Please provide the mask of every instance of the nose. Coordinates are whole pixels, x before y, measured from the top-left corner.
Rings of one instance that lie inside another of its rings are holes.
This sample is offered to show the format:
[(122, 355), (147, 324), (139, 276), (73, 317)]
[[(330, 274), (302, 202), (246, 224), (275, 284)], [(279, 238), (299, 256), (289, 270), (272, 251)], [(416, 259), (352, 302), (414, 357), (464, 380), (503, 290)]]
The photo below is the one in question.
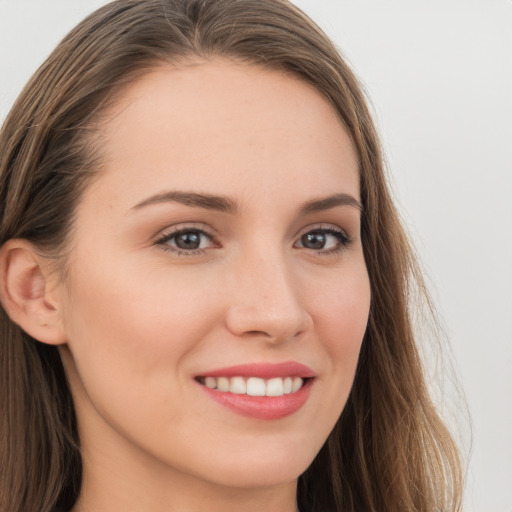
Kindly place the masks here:
[(312, 324), (312, 319), (301, 300), (301, 290), (300, 283), (282, 257), (268, 255), (263, 258), (244, 259), (239, 266), (239, 270), (232, 274), (233, 280), (231, 284), (230, 301), (226, 317), (227, 328), (234, 334), (238, 336), (264, 339), (268, 342), (276, 344), (296, 338), (308, 330)]

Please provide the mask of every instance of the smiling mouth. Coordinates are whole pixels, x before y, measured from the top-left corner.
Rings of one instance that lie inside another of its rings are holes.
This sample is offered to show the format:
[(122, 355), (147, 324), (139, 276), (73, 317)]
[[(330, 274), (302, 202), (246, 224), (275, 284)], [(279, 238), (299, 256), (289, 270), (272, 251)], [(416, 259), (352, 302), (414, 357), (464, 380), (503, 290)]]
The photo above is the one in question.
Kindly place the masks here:
[(226, 377), (200, 376), (195, 379), (200, 383), (210, 389), (226, 393), (259, 397), (278, 397), (293, 394), (297, 392), (305, 385), (309, 378), (302, 378), (297, 376), (277, 377), (266, 379), (255, 377), (248, 377), (240, 376)]

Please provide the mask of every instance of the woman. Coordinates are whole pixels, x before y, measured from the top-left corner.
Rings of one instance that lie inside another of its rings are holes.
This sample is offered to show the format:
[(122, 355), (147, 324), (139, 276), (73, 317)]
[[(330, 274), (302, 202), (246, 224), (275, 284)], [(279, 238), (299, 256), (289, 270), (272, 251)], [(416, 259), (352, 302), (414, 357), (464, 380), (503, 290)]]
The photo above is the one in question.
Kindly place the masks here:
[(71, 31), (29, 83), (3, 125), (0, 141), (2, 353), (2, 436), (1, 510), (155, 510), (263, 510), (268, 511), (459, 510), (461, 479), (456, 448), (429, 399), (407, 309), (412, 285), (424, 289), (386, 186), (379, 143), (358, 82), (326, 37), (303, 13), (283, 0), (237, 0), (201, 1), (122, 0), (103, 7)]

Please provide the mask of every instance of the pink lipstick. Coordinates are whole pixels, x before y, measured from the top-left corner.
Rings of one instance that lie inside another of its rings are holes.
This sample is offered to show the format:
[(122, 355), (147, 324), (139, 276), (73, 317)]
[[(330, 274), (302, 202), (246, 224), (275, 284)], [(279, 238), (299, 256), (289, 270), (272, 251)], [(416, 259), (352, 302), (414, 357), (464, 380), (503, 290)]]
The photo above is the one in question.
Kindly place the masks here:
[(292, 414), (300, 409), (307, 400), (315, 375), (312, 369), (302, 364), (293, 362), (286, 362), (275, 364), (264, 363), (239, 365), (207, 371), (195, 378), (207, 395), (218, 403), (241, 415), (266, 420), (278, 419)]

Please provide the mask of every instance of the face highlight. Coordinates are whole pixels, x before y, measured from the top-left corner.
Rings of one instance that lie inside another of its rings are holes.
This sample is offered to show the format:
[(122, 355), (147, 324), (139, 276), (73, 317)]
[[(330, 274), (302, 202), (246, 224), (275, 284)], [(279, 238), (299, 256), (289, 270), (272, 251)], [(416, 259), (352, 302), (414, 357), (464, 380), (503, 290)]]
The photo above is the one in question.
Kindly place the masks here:
[(127, 89), (105, 127), (103, 155), (108, 165), (85, 193), (77, 212), (69, 274), (70, 286), (62, 286), (63, 321), (68, 341), (62, 352), (76, 405), (86, 469), (114, 474), (165, 475), (186, 486), (194, 483), (237, 488), (293, 486), (317, 454), (340, 415), (352, 385), (369, 312), (370, 290), (360, 237), (360, 204), (358, 164), (350, 139), (329, 102), (309, 84), (277, 72), (217, 59), (179, 68), (161, 66)]

